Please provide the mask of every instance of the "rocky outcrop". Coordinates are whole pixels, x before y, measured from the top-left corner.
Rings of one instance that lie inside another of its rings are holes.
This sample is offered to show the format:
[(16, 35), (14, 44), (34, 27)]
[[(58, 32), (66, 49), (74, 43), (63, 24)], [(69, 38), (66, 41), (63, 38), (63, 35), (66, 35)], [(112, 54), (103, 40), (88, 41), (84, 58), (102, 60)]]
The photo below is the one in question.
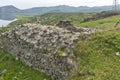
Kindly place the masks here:
[(81, 33), (77, 32), (72, 32), (63, 28), (56, 27), (52, 26), (44, 26), (37, 24), (26, 24), (19, 26), (7, 32), (2, 34), (0, 39), (1, 39), (4, 45), (4, 49), (8, 51), (18, 59), (19, 59), (26, 64), (30, 66), (51, 76), (53, 80), (63, 80), (70, 76), (71, 71), (75, 70), (76, 69), (76, 65), (74, 59), (73, 60), (74, 54), (75, 44), (80, 38)]

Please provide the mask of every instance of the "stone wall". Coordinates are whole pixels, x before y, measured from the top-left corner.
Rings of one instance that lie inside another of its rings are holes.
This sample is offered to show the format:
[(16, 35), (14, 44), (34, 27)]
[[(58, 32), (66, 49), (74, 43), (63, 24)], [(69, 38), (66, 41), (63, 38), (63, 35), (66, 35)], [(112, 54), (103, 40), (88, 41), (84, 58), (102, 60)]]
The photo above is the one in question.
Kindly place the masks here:
[(4, 44), (4, 49), (12, 53), (15, 57), (19, 59), (23, 62), (32, 67), (36, 69), (46, 73), (46, 74), (51, 75), (52, 79), (55, 80), (62, 80), (69, 76), (70, 75), (69, 72), (75, 68), (75, 65), (73, 59), (72, 60), (73, 54), (73, 48), (75, 47), (74, 42), (75, 40), (79, 40), (78, 39), (79, 34), (73, 33), (67, 30), (65, 30), (61, 28), (50, 26), (45, 26), (34, 24), (24, 24), (26, 25), (19, 26), (12, 30), (3, 34), (2, 34), (1, 38)]
[(61, 21), (60, 20), (56, 26), (59, 26), (57, 27), (62, 28), (68, 30), (72, 32), (77, 32), (82, 33), (86, 34), (85, 33), (89, 34), (94, 33), (95, 30), (88, 28), (75, 27), (73, 26), (73, 22), (72, 21), (62, 20)]
[(53, 80), (63, 80), (70, 76), (71, 71), (75, 70), (76, 69), (76, 65), (74, 59), (73, 60), (74, 55), (75, 43), (80, 39), (80, 35), (81, 33), (76, 32), (72, 32), (68, 30), (62, 28), (51, 26), (44, 26), (37, 24), (26, 24), (19, 26), (7, 32), (2, 34), (0, 38), (2, 41), (4, 45), (4, 49), (8, 51), (18, 59), (20, 60), (31, 67), (32, 67), (47, 74), (51, 76)]
[(60, 20), (56, 26), (61, 27), (59, 28), (63, 28), (70, 31), (76, 31), (76, 29), (73, 25), (72, 21), (62, 20), (61, 21)]

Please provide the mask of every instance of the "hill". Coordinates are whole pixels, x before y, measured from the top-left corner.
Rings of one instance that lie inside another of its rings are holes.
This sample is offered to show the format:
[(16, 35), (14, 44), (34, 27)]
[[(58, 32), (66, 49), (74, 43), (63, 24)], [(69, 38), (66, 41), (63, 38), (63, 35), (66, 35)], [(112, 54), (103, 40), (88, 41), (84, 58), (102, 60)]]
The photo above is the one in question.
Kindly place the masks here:
[(0, 7), (0, 19), (10, 20), (15, 18), (16, 15), (36, 15), (48, 13), (63, 12), (67, 12), (65, 13), (72, 12), (99, 12), (109, 10), (113, 9), (112, 8), (112, 6), (107, 6), (93, 7), (82, 6), (76, 7), (63, 5), (50, 7), (35, 7), (28, 9), (26, 9), (22, 10), (15, 7), (11, 5), (7, 6)]
[(77, 27), (93, 27), (102, 26), (106, 26), (110, 25), (108, 26), (113, 26), (119, 21), (119, 17), (120, 13), (119, 11), (102, 11), (104, 12), (96, 13), (49, 13), (41, 15), (35, 16), (39, 21), (40, 24), (45, 25), (56, 25), (57, 23), (58, 22), (62, 20), (68, 20), (73, 22), (73, 26), (74, 25)]
[(20, 9), (17, 8), (11, 5), (7, 6), (0, 7), (0, 19), (10, 20), (14, 19), (16, 14), (19, 13)]
[[(73, 74), (70, 78), (69, 80), (119, 80), (120, 76), (120, 72), (119, 71), (120, 67), (119, 63), (120, 55), (120, 32), (118, 28), (117, 30), (114, 26), (119, 19), (120, 15), (117, 15), (113, 16), (109, 16), (109, 17), (96, 20), (92, 20), (87, 22), (78, 23), (80, 22), (78, 18), (73, 24), (79, 26), (95, 28), (97, 32), (94, 34), (90, 36), (87, 36), (83, 35), (83, 37), (84, 39), (79, 41), (77, 44), (76, 51), (76, 56), (77, 65), (78, 69), (77, 72), (71, 73)], [(42, 80), (47, 79), (45, 80), (50, 80), (50, 77), (33, 69), (32, 69), (19, 61), (16, 61), (13, 57), (12, 55), (0, 48), (0, 63), (1, 61), (0, 68), (0, 74), (3, 70), (3, 72), (7, 70), (7, 72), (3, 74), (5, 75), (0, 76), (0, 79), (3, 80), (10, 80), (14, 78), (15, 79), (26, 80), (24, 79), (35, 80)], [(21, 18), (21, 20), (11, 23), (8, 27), (4, 28), (0, 28), (0, 32), (3, 32), (12, 28), (13, 28), (13, 26), (21, 24), (27, 22), (23, 21), (27, 18)], [(30, 21), (32, 18), (31, 24), (34, 20), (32, 19), (34, 18), (30, 17), (29, 18)], [(47, 16), (44, 15), (44, 19), (48, 19)], [(23, 69), (22, 74), (21, 75), (21, 70)], [(74, 14), (70, 14), (74, 16), (76, 15)], [(85, 18), (85, 14), (81, 16), (84, 16)], [(2, 46), (2, 44), (0, 44), (1, 48)], [(89, 14), (89, 16), (93, 16), (91, 15)], [(54, 17), (54, 18), (58, 18), (56, 17), (58, 16)], [(68, 19), (69, 15), (68, 17), (65, 17)], [(49, 18), (52, 19), (54, 19), (53, 18)], [(49, 15), (51, 15), (50, 13)], [(23, 68), (22, 67), (23, 65)]]

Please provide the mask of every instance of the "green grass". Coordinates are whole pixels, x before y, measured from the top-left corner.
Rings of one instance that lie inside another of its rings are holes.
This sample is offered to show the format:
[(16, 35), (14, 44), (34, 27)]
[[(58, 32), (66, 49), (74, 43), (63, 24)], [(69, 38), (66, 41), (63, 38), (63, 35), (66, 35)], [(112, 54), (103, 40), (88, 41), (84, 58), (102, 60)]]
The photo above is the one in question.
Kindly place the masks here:
[(115, 31), (116, 30), (111, 30), (113, 31), (107, 31), (103, 33), (98, 33), (94, 36), (88, 41), (89, 40), (85, 41), (86, 40), (80, 41), (78, 43), (76, 55), (77, 55), (78, 72), (78, 73), (73, 75), (71, 80), (84, 80), (88, 78), (91, 80), (119, 80), (120, 78), (120, 70), (119, 72), (120, 67), (119, 62), (120, 64), (120, 56), (116, 56), (116, 52), (119, 52), (120, 50), (120, 33)]
[(25, 15), (16, 15), (16, 18), (19, 19), (31, 18), (33, 18), (33, 16)]
[(89, 27), (111, 27), (115, 26), (115, 24), (120, 20), (119, 16), (120, 18), (120, 15), (116, 15), (118, 16), (114, 16), (110, 17), (97, 20), (87, 22), (83, 23), (75, 23), (76, 26)]
[(55, 25), (61, 20), (69, 20), (73, 21), (73, 25), (77, 27), (111, 27), (115, 26), (115, 25), (119, 19), (120, 15), (112, 16), (105, 18), (100, 19), (87, 22), (83, 22), (84, 19), (91, 16), (95, 14), (96, 13), (84, 13), (86, 14), (82, 13), (47, 13), (49, 14), (45, 14), (38, 17), (40, 17), (40, 23), (44, 25)]
[[(41, 15), (40, 18), (40, 23), (44, 25), (55, 25), (61, 20), (69, 20), (73, 21), (73, 23), (77, 21), (78, 23), (78, 21), (81, 22), (84, 20), (82, 19), (89, 17), (93, 15), (95, 13), (46, 13), (48, 14)], [(38, 15), (37, 17), (39, 17)]]
[[(77, 45), (75, 52), (76, 58), (75, 58), (77, 65), (78, 70), (77, 71), (72, 73), (72, 75), (69, 80), (119, 80), (120, 78), (120, 56), (118, 56), (117, 57), (116, 52), (120, 52), (120, 32), (114, 28), (115, 23), (119, 20), (120, 15), (116, 15), (118, 16), (114, 16), (102, 19), (81, 23), (81, 19), (78, 19), (74, 21), (74, 24), (79, 27), (79, 26), (88, 27), (92, 27), (96, 28), (98, 32), (90, 36), (87, 36), (87, 38), (78, 42)], [(1, 77), (0, 75), (0, 80), (16, 80), (12, 78), (18, 77), (17, 78), (17, 80), (41, 80), (45, 79), (47, 80), (51, 80), (50, 77), (44, 74), (29, 67), (20, 61), (16, 61), (12, 55), (10, 53), (6, 52), (0, 48), (0, 72), (4, 70), (5, 69), (7, 69), (7, 73), (3, 76)], [(6, 28), (0, 28), (0, 31), (1, 33), (14, 27), (15, 24), (18, 25), (20, 24), (19, 21), (18, 22), (12, 23)], [(53, 16), (52, 18), (49, 18), (50, 14), (48, 14), (47, 16), (46, 14), (46, 19), (52, 19), (54, 21)], [(59, 18), (55, 18), (56, 21)], [(44, 16), (44, 18), (43, 21), (45, 18)], [(44, 20), (46, 21), (48, 20)], [(21, 73), (22, 71), (22, 75)]]
[(45, 80), (43, 79), (51, 80), (50, 77), (44, 74), (29, 67), (20, 61), (15, 60), (15, 58), (9, 53), (5, 51), (0, 48), (0, 72), (1, 72), (6, 69), (8, 71), (4, 74), (6, 75), (0, 76), (0, 80)]

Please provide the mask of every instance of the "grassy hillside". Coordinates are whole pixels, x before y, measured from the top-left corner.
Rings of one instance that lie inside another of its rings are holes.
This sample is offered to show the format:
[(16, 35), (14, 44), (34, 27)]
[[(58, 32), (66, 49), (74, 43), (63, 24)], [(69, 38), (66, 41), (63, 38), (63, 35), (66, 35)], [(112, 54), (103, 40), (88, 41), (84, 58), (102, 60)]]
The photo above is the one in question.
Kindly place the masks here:
[[(109, 18), (108, 16), (105, 18), (103, 17), (109, 13), (109, 10), (107, 14), (107, 12), (105, 12), (104, 16), (102, 12), (100, 13), (50, 13), (39, 16), (35, 16), (38, 17), (39, 17), (40, 21), (41, 24), (46, 25), (55, 25), (61, 20), (68, 20), (73, 21), (73, 25), (77, 27), (111, 27), (115, 25), (119, 20), (120, 15), (119, 14), (114, 16), (115, 15), (109, 15)], [(101, 15), (99, 20), (99, 17), (97, 20), (94, 20), (94, 19), (87, 22), (84, 22), (84, 19), (94, 16), (98, 16), (98, 18), (100, 14)]]
[[(74, 25), (78, 26), (89, 27), (95, 27), (98, 32), (90, 36), (87, 36), (85, 40), (82, 40), (77, 43), (77, 45), (76, 52), (75, 52), (78, 70), (77, 71), (72, 73), (72, 75), (69, 80), (119, 80), (120, 78), (120, 70), (119, 72), (120, 66), (120, 53), (119, 55), (120, 49), (120, 31), (115, 29), (114, 27), (115, 23), (119, 20), (120, 15), (108, 17), (108, 18), (101, 19), (82, 23), (83, 18), (87, 17), (88, 16), (92, 16), (89, 14), (68, 14), (68, 16), (66, 12), (66, 18), (65, 17), (61, 18), (60, 14), (53, 15), (50, 14), (44, 15), (41, 17), (43, 24), (48, 24), (50, 20), (51, 21), (57, 21), (64, 18), (66, 19), (71, 19), (72, 17), (72, 21), (74, 18)], [(0, 49), (0, 73), (5, 70), (7, 70), (7, 72), (1, 76), (1, 73), (0, 76), (0, 80), (51, 80), (50, 77), (31, 68), (22, 63), (22, 62), (15, 60), (13, 56), (1, 48)], [(0, 28), (0, 31), (1, 33), (11, 28), (15, 25), (21, 24), (25, 22), (26, 21), (21, 20), (10, 24), (7, 28)], [(31, 22), (33, 22), (36, 20), (32, 18), (33, 21), (29, 21)], [(0, 44), (0, 48), (2, 46), (2, 44)], [(51, 24), (54, 25), (56, 24)]]
[(87, 79), (94, 80), (119, 80), (120, 78), (120, 70), (119, 72), (120, 66), (119, 64), (120, 60), (120, 55), (116, 55), (118, 54), (116, 53), (120, 51), (120, 33), (115, 31), (115, 30), (112, 29), (111, 31), (105, 31), (101, 33), (98, 33), (91, 37), (87, 40), (79, 41), (78, 44), (77, 50), (76, 54), (77, 52), (77, 57), (78, 71), (75, 76), (74, 74), (71, 80), (83, 80)]
[(82, 23), (78, 24), (80, 23), (75, 23), (76, 26), (80, 26), (79, 25), (83, 27), (111, 27), (115, 26), (115, 24), (120, 20), (119, 16), (120, 18), (120, 15), (115, 15), (117, 16), (113, 16), (106, 18), (100, 19), (87, 22)]
[(96, 13), (48, 13), (40, 16), (36, 16), (36, 17), (40, 17), (40, 23), (44, 25), (55, 25), (61, 20), (69, 20), (73, 21), (73, 23), (77, 22), (81, 23), (84, 19), (85, 18), (90, 17)]

